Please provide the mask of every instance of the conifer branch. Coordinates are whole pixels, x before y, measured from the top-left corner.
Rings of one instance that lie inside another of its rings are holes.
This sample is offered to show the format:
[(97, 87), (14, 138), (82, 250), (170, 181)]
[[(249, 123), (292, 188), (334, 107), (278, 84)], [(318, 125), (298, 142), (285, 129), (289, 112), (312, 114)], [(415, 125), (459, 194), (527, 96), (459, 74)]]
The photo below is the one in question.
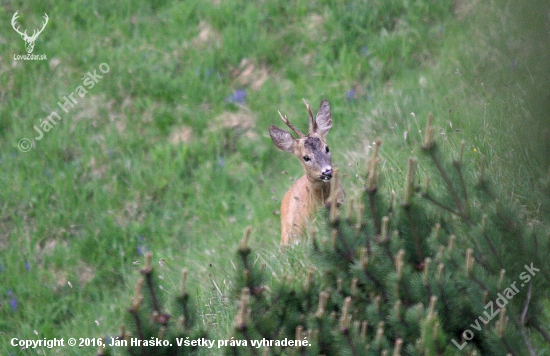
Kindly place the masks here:
[(422, 197), (428, 199), (428, 201), (429, 201), (435, 205), (449, 212), (454, 215), (458, 216), (462, 216), (460, 214), (460, 212), (456, 211), (450, 207), (449, 207), (438, 201), (433, 197), (426, 191), (421, 193)]
[(429, 150), (430, 157), (431, 157), (443, 180), (451, 196), (455, 203), (457, 208), (460, 212), (459, 216), (460, 216), (465, 220), (468, 225), (471, 225), (471, 222), (468, 215), (467, 215), (461, 200), (457, 193), (451, 180), (441, 163), (438, 156), (433, 150)]
[(535, 324), (534, 327), (541, 335), (546, 341), (546, 342), (550, 344), (550, 334), (538, 324)]
[[(407, 281), (401, 279), (397, 282), (398, 284), (398, 288), (400, 287), (402, 288), (404, 293), (402, 295), (404, 303), (407, 306), (411, 305), (411, 302), (413, 302), (411, 299), (411, 295), (412, 295), (408, 287)], [(407, 324), (405, 320), (403, 318), (403, 322), (406, 324)]]
[(433, 119), (433, 115), (431, 114), (430, 114), (427, 122), (425, 131), (424, 140), (424, 144), (422, 145), (422, 149), (428, 151), (432, 150), (435, 145), (434, 137), (434, 129), (431, 125)]
[[(433, 293), (432, 288), (431, 290), (431, 285), (427, 279), (424, 282), (424, 286), (426, 290), (426, 295), (432, 295)], [(426, 263), (424, 267), (427, 274), (426, 266)], [(430, 257), (425, 259), (431, 261)], [(429, 261), (425, 261), (427, 262)]]
[(380, 234), (381, 229), (381, 225), (377, 217), (377, 212), (375, 199), (376, 189), (373, 190), (368, 192), (369, 206), (370, 208), (371, 218), (373, 221), (375, 229), (375, 234)]
[(526, 333), (524, 326), (520, 326), (521, 335), (523, 339), (527, 349), (528, 350), (530, 355), (533, 356), (537, 356), (537, 354), (532, 345), (527, 334)]
[(344, 332), (344, 337), (347, 343), (350, 348), (351, 352), (351, 354), (355, 356), (359, 356), (360, 354), (356, 348), (354, 343), (350, 336), (350, 334), (351, 333), (347, 332), (345, 334)]
[(450, 320), (450, 316), (451, 316), (449, 308), (449, 300), (446, 293), (444, 288), (440, 288), (440, 295), (442, 303), (444, 315), (444, 319)]
[(473, 269), (475, 263), (475, 259), (473, 256), (473, 250), (472, 248), (468, 248), (466, 251), (466, 255), (465, 264), (466, 275), (468, 275), (469, 276)]
[(151, 300), (153, 311), (160, 314), (160, 307), (157, 295), (153, 284), (152, 275), (153, 268), (151, 265), (152, 253), (148, 252), (146, 255), (146, 264), (144, 268), (140, 271), (143, 276), (144, 274), (146, 284)]
[[(435, 142), (433, 138), (433, 134), (434, 130), (431, 124), (433, 117), (431, 114), (427, 123), (424, 142), (422, 149), (427, 152), (428, 152), (445, 183), (450, 194), (459, 212), (458, 216), (460, 216), (465, 220), (468, 225), (471, 225), (468, 208), (465, 208), (450, 178), (441, 163), (435, 149)], [(467, 203), (467, 194), (462, 174), (460, 168), (460, 164), (462, 160), (463, 148), (463, 144), (460, 153), (459, 160), (455, 166), (458, 170)]]
[(367, 180), (367, 185), (366, 190), (368, 197), (371, 216), (374, 224), (375, 230), (375, 234), (380, 234), (380, 230), (381, 228), (380, 223), (377, 218), (376, 204), (375, 199), (375, 195), (378, 189), (377, 186), (378, 174), (377, 167), (378, 161), (379, 163), (378, 155), (381, 144), (381, 139), (378, 139), (375, 144), (373, 152), (371, 159), (369, 163), (369, 170)]
[(364, 269), (367, 267), (368, 263), (368, 252), (367, 248), (364, 247), (360, 249), (360, 264), (362, 269)]
[(249, 249), (248, 245), (248, 241), (250, 236), (251, 231), (251, 227), (249, 226), (247, 226), (245, 230), (245, 234), (244, 234), (243, 238), (240, 243), (240, 250), (245, 251)]
[(253, 355), (257, 356), (259, 355), (258, 350), (257, 348), (253, 346), (252, 341), (252, 340), (246, 327), (245, 329), (241, 331), (241, 332), (245, 338), (245, 339), (247, 342), (248, 347), (252, 352)]
[(367, 335), (368, 323), (367, 321), (363, 321), (361, 322), (360, 331), (360, 337), (362, 341), (366, 340)]
[(325, 291), (321, 291), (319, 295), (318, 309), (315, 315), (316, 318), (320, 318), (324, 315), (325, 309), (328, 299), (329, 296), (327, 292)]
[[(516, 356), (516, 352), (515, 354), (505, 338), (503, 338), (501, 339), (508, 353), (508, 355)], [(536, 356), (536, 354), (534, 354), (531, 356)]]
[[(133, 309), (134, 308), (130, 308), (128, 311), (132, 316), (134, 320), (135, 325), (138, 339), (141, 340), (145, 340), (143, 329), (141, 323), (141, 319), (138, 314), (138, 311)], [(146, 356), (146, 350), (142, 343), (140, 343), (140, 347), (141, 349), (142, 355)]]
[(386, 290), (385, 289), (383, 284), (369, 272), (367, 268), (364, 268), (363, 271), (366, 277), (374, 283), (378, 291), (382, 291), (384, 295), (384, 299), (386, 302), (389, 298), (389, 297)]
[(413, 157), (409, 157), (407, 163), (405, 183), (405, 191), (404, 206), (408, 206), (410, 204), (410, 200), (414, 192), (414, 182), (416, 175), (417, 164), (417, 160)]
[[(460, 180), (461, 188), (463, 192), (465, 202), (465, 212), (466, 216), (469, 216), (469, 203), (468, 194), (465, 181), (462, 170), (461, 156), (460, 158), (460, 162), (459, 160), (455, 160), (453, 161), (453, 165), (457, 171)], [(462, 143), (461, 152), (463, 151), (464, 145), (464, 140)], [(462, 157), (462, 152), (461, 155)]]
[(490, 238), (487, 236), (486, 231), (487, 230), (483, 229), (482, 234), (489, 247), (495, 258), (496, 258), (500, 269), (503, 269), (504, 267), (503, 263), (500, 257), (500, 256), (496, 250), (496, 249)]
[[(485, 259), (485, 256), (478, 254), (474, 252), (473, 255), (475, 262), (482, 266), (485, 270), (492, 270), (492, 266), (489, 266)], [(481, 252), (482, 250), (483, 249), (479, 248), (479, 243), (476, 242), (476, 245)]]
[[(495, 299), (495, 296), (493, 295), (489, 295), (489, 288), (479, 280), (473, 275), (470, 275), (469, 278), (475, 282), (483, 291), (487, 292), (488, 297), (491, 299)], [(453, 268), (457, 270), (461, 268), (458, 264), (454, 259), (450, 259), (448, 262), (453, 266)]]
[(336, 236), (338, 240), (343, 247), (345, 251), (344, 252), (344, 256), (346, 260), (350, 263), (353, 263), (354, 259), (354, 252), (349, 246), (346, 239), (342, 234), (342, 231), (339, 229), (332, 229), (332, 234)]
[(346, 217), (346, 222), (349, 224), (351, 224), (352, 215), (354, 211), (354, 202), (355, 204), (354, 198), (350, 198), (349, 201)]
[(391, 239), (389, 234), (382, 242), (385, 251), (392, 264), (396, 263), (395, 262), (390, 246), (390, 243)]
[(532, 283), (530, 281), (528, 290), (527, 292), (525, 304), (521, 314), (520, 320), (520, 324), (523, 325), (525, 325), (525, 320), (529, 305), (531, 299)]
[(342, 308), (342, 313), (340, 321), (340, 331), (345, 334), (349, 333), (350, 324), (349, 321), (350, 321), (349, 317), (352, 317), (348, 314), (349, 312), (349, 308), (351, 304), (351, 296), (350, 298), (349, 296), (345, 298), (343, 307)]
[(435, 318), (437, 313), (435, 307), (438, 299), (437, 296), (433, 295), (430, 298), (427, 316), (428, 320), (431, 320)]
[(379, 161), (378, 156), (379, 151), (381, 144), (381, 140), (379, 137), (375, 143), (372, 156), (369, 163), (369, 169), (367, 177), (367, 186), (366, 191), (372, 191), (377, 189), (377, 177), (378, 179), (377, 165)]
[(380, 234), (380, 243), (383, 247), (384, 245), (384, 250), (393, 265), (395, 262), (393, 256), (392, 252), (391, 254), (390, 243), (391, 237), (388, 231), (389, 227), (390, 218), (386, 216), (385, 215), (382, 219), (382, 228)]
[(387, 240), (389, 240), (388, 230), (389, 222), (390, 220), (388, 216), (384, 216), (383, 218), (382, 216), (382, 221), (380, 237), (380, 241), (383, 242)]
[(417, 257), (419, 262), (423, 260), (424, 260), (423, 252), (422, 251), (421, 244), (417, 229), (415, 224), (413, 220), (412, 214), (410, 208), (410, 206), (405, 206), (404, 209), (407, 215), (409, 221), (409, 225), (413, 236)]
[(393, 356), (400, 356), (401, 354), (401, 348), (403, 343), (403, 339), (399, 338), (395, 341), (394, 348)]
[(521, 335), (526, 346), (531, 356), (536, 356), (536, 352), (534, 350), (526, 333), (525, 326), (525, 320), (528, 308), (531, 298), (532, 283), (533, 282), (529, 283), (529, 287), (526, 298), (526, 301), (518, 324), (520, 329)]
[(380, 321), (382, 322), (379, 322), (377, 327), (375, 339), (375, 343), (377, 348), (380, 348), (383, 335), (384, 335), (384, 322)]
[(404, 321), (401, 314), (402, 302), (400, 299), (397, 299), (397, 300), (394, 307), (395, 309), (395, 314), (398, 320), (403, 321)]

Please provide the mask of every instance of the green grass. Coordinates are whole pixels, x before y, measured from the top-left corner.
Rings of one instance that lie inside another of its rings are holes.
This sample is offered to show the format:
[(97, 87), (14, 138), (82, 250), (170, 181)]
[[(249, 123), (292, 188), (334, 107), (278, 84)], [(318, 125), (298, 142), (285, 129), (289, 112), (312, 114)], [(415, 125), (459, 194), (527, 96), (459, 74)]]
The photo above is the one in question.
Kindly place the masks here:
[[(381, 168), (390, 188), (401, 192), (405, 159), (421, 137), (428, 114), (433, 113), (446, 147), (457, 153), (461, 140), (468, 142), (465, 158), (479, 163), (481, 154), (489, 156), (490, 170), (504, 192), (520, 200), (537, 220), (545, 201), (534, 197), (547, 183), (541, 173), (548, 165), (545, 138), (547, 107), (541, 106), (548, 88), (541, 76), (533, 78), (533, 72), (548, 74), (528, 53), (529, 41), (520, 42), (523, 27), (513, 25), (515, 10), (505, 7), (499, 14), (512, 22), (503, 26), (493, 14), (502, 4), (498, 2), (459, 12), (460, 1), (355, 1), (351, 2), (269, 1), (262, 4), (243, 1), (192, 1), (168, 3), (138, 0), (117, 2), (47, 1), (29, 6), (13, 0), (0, 6), (2, 25), (0, 67), (0, 306), (0, 349), (2, 353), (27, 354), (9, 345), (10, 338), (95, 337), (117, 333), (131, 296), (141, 251), (150, 250), (164, 279), (160, 282), (167, 294), (174, 294), (180, 269), (187, 266), (204, 323), (211, 323), (214, 335), (227, 337), (236, 307), (231, 298), (234, 252), (246, 226), (252, 226), (252, 244), (258, 253), (258, 263), (265, 263), (277, 280), (285, 273), (304, 274), (310, 264), (305, 243), (283, 255), (279, 250), (279, 203), (287, 188), (302, 174), (299, 164), (273, 146), (266, 129), (272, 124), (279, 124), (277, 109), (286, 114), (297, 127), (305, 127), (306, 117), (301, 98), (306, 98), (315, 108), (324, 96), (330, 100), (335, 126), (327, 138), (351, 198), (357, 194), (365, 171), (366, 149), (378, 136), (383, 139)], [(13, 61), (13, 54), (24, 54), (24, 42), (8, 25), (18, 9), (23, 30), (38, 25), (45, 11), (51, 20), (36, 42), (34, 54), (47, 54), (48, 61)], [(103, 62), (111, 68), (66, 115), (56, 104), (80, 86), (86, 73), (96, 71)], [(55, 110), (64, 118), (25, 154), (17, 148), (20, 138), (37, 136), (33, 127)], [(246, 107), (227, 100), (238, 89), (246, 89)], [(532, 128), (518, 137), (510, 125), (521, 125), (527, 117)], [(73, 349), (74, 354), (91, 354), (90, 348)], [(514, 60), (518, 63), (516, 71), (505, 71)], [(537, 33), (537, 26), (524, 31)], [(546, 27), (548, 20), (536, 19)]]

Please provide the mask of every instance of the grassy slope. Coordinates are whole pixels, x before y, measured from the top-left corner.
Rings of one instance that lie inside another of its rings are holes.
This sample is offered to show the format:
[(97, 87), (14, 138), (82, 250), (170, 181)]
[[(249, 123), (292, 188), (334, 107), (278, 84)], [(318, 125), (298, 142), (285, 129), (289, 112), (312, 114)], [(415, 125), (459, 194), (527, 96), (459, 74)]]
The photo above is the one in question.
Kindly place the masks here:
[[(508, 133), (500, 129), (496, 107), (485, 122), (484, 110), (492, 103), (480, 87), (476, 76), (489, 73), (477, 65), (481, 36), (471, 44), (471, 10), (453, 16), (452, 2), (426, 1), (354, 2), (350, 4), (269, 1), (262, 5), (238, 1), (204, 3), (199, 1), (162, 5), (153, 1), (40, 3), (31, 7), (14, 3), (0, 6), (1, 23), (8, 24), (13, 13), (19, 9), (23, 27), (40, 21), (39, 14), (47, 12), (51, 21), (36, 43), (35, 54), (47, 53), (49, 61), (12, 63), (13, 53), (23, 53), (23, 41), (11, 30), (0, 35), (3, 49), (0, 59), (0, 160), (2, 167), (0, 199), (0, 332), (0, 350), (14, 351), (6, 342), (12, 337), (33, 338), (35, 329), (41, 337), (92, 337), (116, 332), (132, 291), (135, 264), (144, 248), (153, 251), (155, 260), (162, 259), (163, 285), (169, 294), (178, 283), (178, 269), (187, 265), (204, 320), (218, 325), (220, 337), (227, 335), (233, 311), (224, 297), (230, 293), (233, 251), (246, 225), (253, 225), (253, 244), (259, 252), (257, 261), (266, 263), (277, 279), (285, 270), (297, 273), (308, 264), (304, 245), (283, 256), (278, 251), (278, 217), (274, 214), (286, 188), (302, 173), (296, 161), (274, 148), (267, 135), (267, 126), (278, 123), (277, 109), (288, 115), (298, 127), (306, 127), (302, 96), (315, 106), (323, 96), (330, 99), (336, 124), (328, 138), (337, 163), (346, 176), (350, 196), (360, 183), (368, 143), (382, 136), (385, 178), (395, 190), (400, 190), (403, 165), (420, 135), (427, 115), (433, 112), (450, 149), (455, 151), (463, 138), (470, 144), (466, 157), (478, 161), (480, 152), (497, 161)], [(81, 84), (83, 75), (105, 61), (111, 69), (66, 115), (55, 104)], [(64, 118), (28, 153), (17, 150), (18, 139), (36, 134), (32, 127), (56, 109)], [(234, 90), (246, 89), (246, 108), (228, 102)], [(502, 175), (508, 172), (502, 160), (492, 171)], [(510, 175), (510, 185), (518, 185), (517, 172)], [(17, 311), (11, 309), (11, 299), (18, 300)]]

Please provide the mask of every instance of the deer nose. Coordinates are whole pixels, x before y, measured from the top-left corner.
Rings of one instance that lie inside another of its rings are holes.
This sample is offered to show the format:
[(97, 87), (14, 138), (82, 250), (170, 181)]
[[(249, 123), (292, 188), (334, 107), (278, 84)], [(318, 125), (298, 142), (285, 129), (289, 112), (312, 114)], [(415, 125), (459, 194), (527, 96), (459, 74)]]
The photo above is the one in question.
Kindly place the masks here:
[(328, 166), (323, 169), (321, 173), (324, 180), (325, 179), (331, 179), (333, 174), (333, 170), (331, 166)]

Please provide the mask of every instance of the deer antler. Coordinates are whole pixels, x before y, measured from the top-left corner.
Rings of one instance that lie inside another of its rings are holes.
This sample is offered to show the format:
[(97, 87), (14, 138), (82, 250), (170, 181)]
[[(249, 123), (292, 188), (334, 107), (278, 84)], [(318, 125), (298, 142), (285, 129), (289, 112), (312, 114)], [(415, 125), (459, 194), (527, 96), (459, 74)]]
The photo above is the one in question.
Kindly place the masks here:
[(310, 106), (305, 99), (302, 99), (305, 105), (308, 112), (309, 118), (309, 134), (311, 134), (315, 132), (315, 121), (314, 121), (312, 112)]
[(288, 117), (284, 116), (278, 111), (279, 114), (282, 121), (300, 137), (302, 138), (306, 136), (293, 126), (287, 118)]
[(27, 37), (28, 37), (26, 34), (26, 29), (24, 33), (18, 30), (20, 26), (19, 25), (16, 29), (17, 21), (16, 23), (18, 16), (18, 11), (16, 11), (12, 18), (11, 24), (15, 31), (22, 36)]

